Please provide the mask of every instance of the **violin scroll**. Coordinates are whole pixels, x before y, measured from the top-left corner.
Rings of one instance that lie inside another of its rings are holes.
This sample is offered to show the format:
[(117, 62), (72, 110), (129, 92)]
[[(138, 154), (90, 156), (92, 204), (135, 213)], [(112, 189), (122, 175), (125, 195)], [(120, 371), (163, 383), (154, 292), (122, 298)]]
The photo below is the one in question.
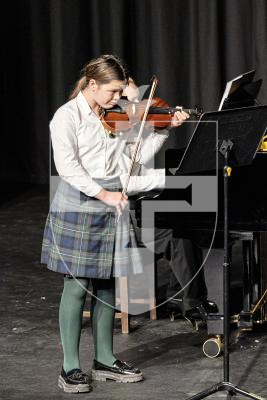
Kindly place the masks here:
[(191, 116), (197, 118), (195, 119), (199, 119), (203, 113), (203, 109), (199, 107), (196, 104), (195, 108), (191, 109), (187, 109), (181, 106), (175, 106), (176, 110), (181, 111), (183, 111), (187, 113), (191, 118)]

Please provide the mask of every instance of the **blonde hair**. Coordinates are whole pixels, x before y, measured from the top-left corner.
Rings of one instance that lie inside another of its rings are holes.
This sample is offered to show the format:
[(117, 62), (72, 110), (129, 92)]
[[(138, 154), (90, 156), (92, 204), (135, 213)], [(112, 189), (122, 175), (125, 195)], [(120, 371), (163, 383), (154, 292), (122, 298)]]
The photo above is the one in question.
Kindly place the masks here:
[(103, 55), (99, 57), (94, 59), (93, 59), (87, 64), (84, 67), (81, 71), (81, 77), (76, 83), (68, 99), (72, 99), (76, 97), (80, 91), (85, 89), (91, 79), (93, 79), (99, 84), (105, 84), (109, 83), (113, 80), (119, 80), (128, 82), (129, 74), (127, 66), (117, 56), (111, 55)]

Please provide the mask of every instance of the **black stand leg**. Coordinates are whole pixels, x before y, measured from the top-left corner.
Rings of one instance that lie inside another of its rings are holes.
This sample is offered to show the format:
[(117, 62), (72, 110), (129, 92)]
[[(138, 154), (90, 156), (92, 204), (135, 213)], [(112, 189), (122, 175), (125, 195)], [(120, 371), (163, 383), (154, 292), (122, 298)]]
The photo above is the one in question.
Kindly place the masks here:
[(262, 397), (258, 396), (258, 395), (247, 392), (241, 389), (229, 382), (220, 382), (216, 384), (207, 389), (206, 389), (199, 393), (191, 397), (190, 396), (190, 400), (198, 400), (203, 399), (217, 392), (222, 391), (227, 391), (230, 399), (233, 395), (240, 394), (248, 398), (252, 399), (261, 400), (266, 400)]
[(223, 275), (223, 306), (224, 322), (223, 326), (224, 336), (224, 357), (223, 361), (224, 367), (224, 381), (220, 382), (186, 400), (197, 400), (205, 398), (219, 391), (227, 391), (229, 400), (233, 395), (240, 394), (248, 398), (258, 400), (267, 400), (262, 397), (245, 391), (237, 387), (229, 382), (229, 330), (230, 314), (229, 310), (230, 276), (230, 267), (229, 248), (228, 239), (229, 235), (228, 220), (228, 180), (231, 175), (231, 167), (227, 165), (230, 152), (233, 146), (233, 142), (230, 140), (224, 140), (219, 150), (224, 157), (224, 171), (223, 169), (224, 177), (224, 252)]

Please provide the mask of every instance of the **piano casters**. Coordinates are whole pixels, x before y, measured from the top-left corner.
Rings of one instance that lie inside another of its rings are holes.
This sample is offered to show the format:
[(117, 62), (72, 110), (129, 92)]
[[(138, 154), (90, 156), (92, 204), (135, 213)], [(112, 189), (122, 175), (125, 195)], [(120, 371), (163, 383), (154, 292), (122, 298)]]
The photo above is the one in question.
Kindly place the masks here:
[(227, 139), (223, 140), (219, 148), (219, 152), (224, 158), (224, 166), (223, 170), (224, 184), (224, 249), (223, 276), (223, 318), (224, 316), (223, 325), (224, 347), (223, 360), (224, 374), (224, 380), (197, 394), (187, 399), (188, 400), (198, 400), (203, 399), (217, 392), (226, 391), (228, 395), (227, 398), (230, 399), (235, 395), (240, 394), (247, 398), (259, 400), (267, 400), (255, 394), (247, 392), (241, 389), (229, 382), (229, 341), (230, 333), (229, 335), (230, 315), (229, 309), (230, 279), (230, 263), (228, 239), (229, 239), (228, 216), (228, 183), (232, 170), (228, 163), (231, 150), (234, 144), (232, 140)]
[(209, 358), (215, 358), (219, 356), (223, 351), (224, 344), (223, 343), (222, 339), (222, 335), (217, 335), (214, 337), (212, 337), (208, 339), (204, 342), (202, 347), (204, 355)]

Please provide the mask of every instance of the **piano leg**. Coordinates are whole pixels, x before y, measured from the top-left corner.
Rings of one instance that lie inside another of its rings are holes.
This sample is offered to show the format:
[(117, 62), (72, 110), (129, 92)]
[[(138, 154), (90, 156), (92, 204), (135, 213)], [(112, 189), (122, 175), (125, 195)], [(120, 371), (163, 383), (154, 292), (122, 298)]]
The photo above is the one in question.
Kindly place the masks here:
[(251, 307), (253, 294), (254, 281), (255, 269), (254, 246), (253, 239), (253, 232), (252, 234), (252, 241), (244, 240), (243, 243), (243, 308), (239, 315), (239, 320), (238, 325), (241, 329), (248, 330), (253, 329), (253, 323), (251, 311)]
[(244, 262), (244, 275), (245, 273), (244, 285), (243, 308), (239, 316), (239, 321), (238, 325), (241, 330), (252, 330), (255, 323), (260, 324), (264, 323), (267, 319), (266, 311), (267, 289), (267, 232), (253, 232), (253, 241), (249, 243), (244, 242), (243, 246)]
[[(232, 277), (231, 282), (231, 294), (230, 298), (231, 312), (231, 323), (237, 323), (238, 329), (245, 330), (252, 330), (255, 323), (260, 324), (264, 323), (267, 319), (266, 307), (267, 295), (267, 232), (251, 232), (235, 231), (230, 233), (231, 237), (231, 273)], [(217, 303), (219, 310), (218, 314), (209, 315), (207, 322), (207, 330), (210, 337), (204, 342), (203, 349), (204, 354), (209, 357), (215, 357), (220, 354), (223, 348), (223, 270), (222, 266), (223, 262), (223, 248), (212, 248), (206, 261), (205, 266), (205, 274), (208, 291), (208, 295)], [(237, 304), (239, 309), (233, 307), (233, 303)]]

